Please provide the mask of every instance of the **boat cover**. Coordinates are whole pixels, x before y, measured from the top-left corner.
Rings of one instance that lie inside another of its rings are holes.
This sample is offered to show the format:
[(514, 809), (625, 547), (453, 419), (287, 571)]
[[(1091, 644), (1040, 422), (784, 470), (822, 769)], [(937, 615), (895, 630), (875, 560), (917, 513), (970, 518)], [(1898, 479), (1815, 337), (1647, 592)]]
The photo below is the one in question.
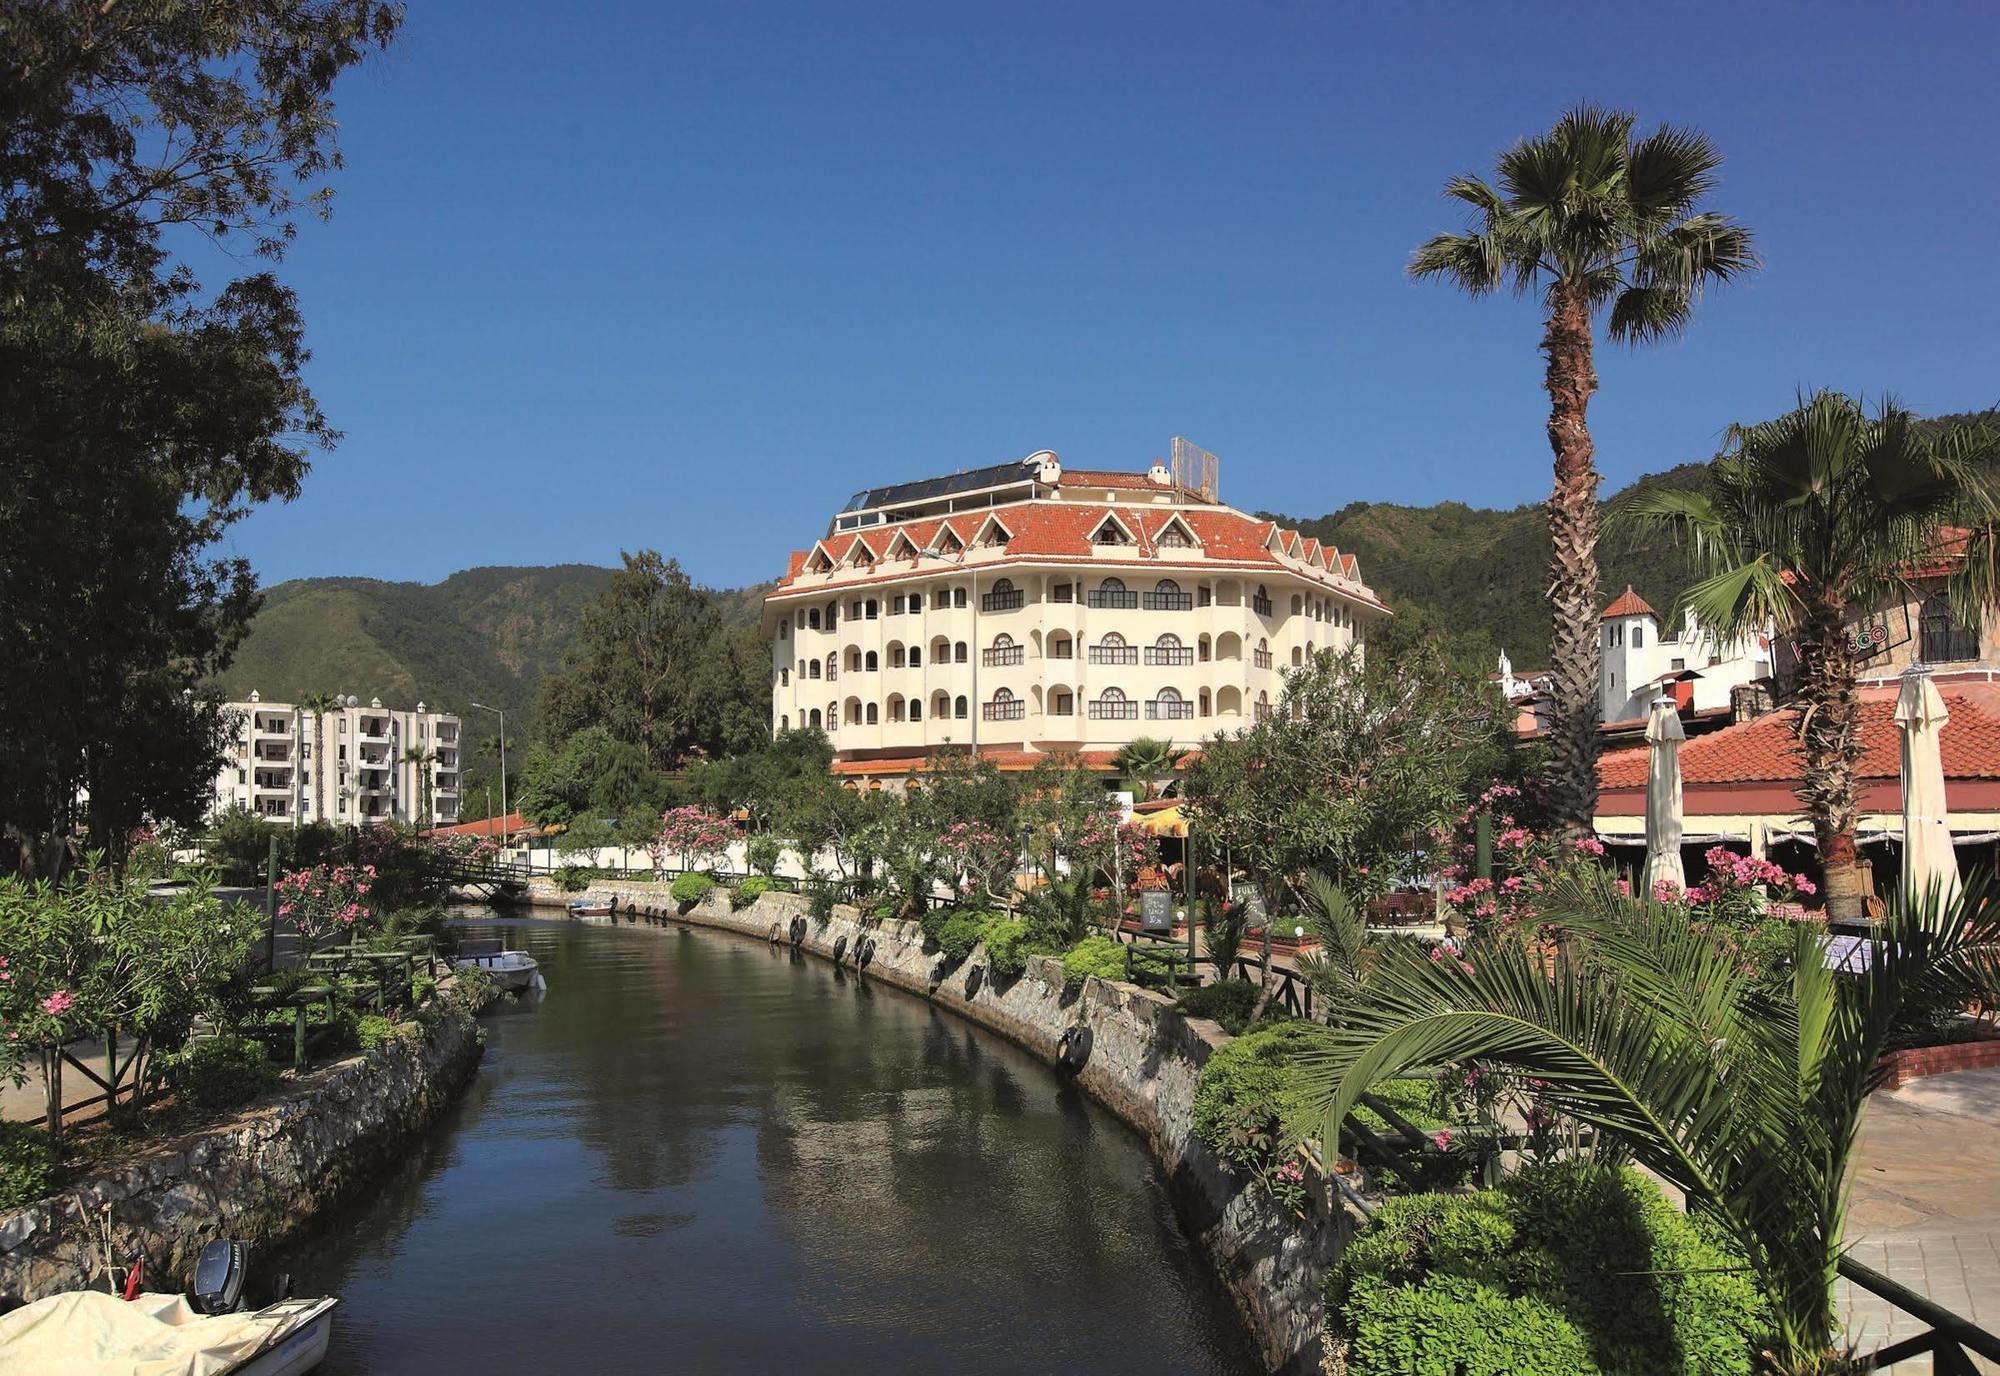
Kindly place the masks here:
[(223, 1376), (254, 1356), (264, 1343), (297, 1319), (297, 1313), (285, 1310), (201, 1316), (180, 1295), (143, 1293), (131, 1303), (105, 1292), (77, 1291), (47, 1297), (0, 1317), (0, 1376)]

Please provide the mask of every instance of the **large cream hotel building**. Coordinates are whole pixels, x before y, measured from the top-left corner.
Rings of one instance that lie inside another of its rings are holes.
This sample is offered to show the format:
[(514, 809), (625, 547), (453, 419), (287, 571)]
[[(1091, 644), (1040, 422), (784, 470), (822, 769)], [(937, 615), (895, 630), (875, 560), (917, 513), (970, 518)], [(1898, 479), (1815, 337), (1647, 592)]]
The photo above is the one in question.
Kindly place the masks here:
[(764, 607), (764, 631), (773, 643), (773, 727), (822, 727), (836, 746), (835, 769), (865, 784), (898, 781), (939, 750), (976, 750), (1016, 769), (1047, 753), (1074, 752), (1101, 763), (1135, 736), (1167, 737), (1185, 743), (1250, 723), (1279, 701), (1285, 673), (1319, 650), (1360, 645), (1369, 622), (1387, 614), (1351, 556), (1226, 506), (1218, 499), (1214, 457), (1176, 440), (1173, 467), (1156, 463), (1148, 473), (1065, 471), (1055, 454), (857, 493), (810, 548), (798, 551)]

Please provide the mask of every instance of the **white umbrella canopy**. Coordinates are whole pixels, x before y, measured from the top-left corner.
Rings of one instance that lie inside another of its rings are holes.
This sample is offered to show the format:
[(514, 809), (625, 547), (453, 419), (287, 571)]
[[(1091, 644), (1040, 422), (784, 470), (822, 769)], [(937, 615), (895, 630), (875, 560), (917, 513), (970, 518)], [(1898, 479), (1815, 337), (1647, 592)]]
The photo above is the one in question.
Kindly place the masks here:
[(1960, 891), (1960, 877), (1950, 832), (1941, 751), (1941, 729), (1950, 716), (1927, 666), (1918, 664), (1905, 671), (1894, 715), (1901, 737), (1902, 813), (1904, 842), (1902, 876), (1905, 904), (1921, 900), (1935, 889), (1944, 902), (1953, 899)]
[(1646, 733), (1649, 752), (1646, 815), (1647, 854), (1643, 890), (1649, 897), (1663, 880), (1678, 890), (1687, 887), (1681, 852), (1683, 833), (1683, 784), (1678, 752), (1685, 735), (1673, 699), (1662, 697), (1652, 703)]

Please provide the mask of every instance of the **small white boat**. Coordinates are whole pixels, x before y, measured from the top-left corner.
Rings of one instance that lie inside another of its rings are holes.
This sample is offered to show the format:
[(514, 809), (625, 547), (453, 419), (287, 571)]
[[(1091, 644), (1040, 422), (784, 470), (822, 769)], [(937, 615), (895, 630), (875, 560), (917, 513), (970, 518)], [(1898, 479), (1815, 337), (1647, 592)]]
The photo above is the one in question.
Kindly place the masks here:
[(615, 906), (610, 900), (576, 899), (567, 904), (570, 917), (578, 919), (611, 921), (615, 916)]
[(203, 1315), (182, 1295), (142, 1293), (130, 1301), (102, 1291), (75, 1291), (47, 1297), (0, 1317), (0, 1376), (51, 1376), (126, 1376), (135, 1371), (182, 1371), (198, 1376), (300, 1376), (318, 1366), (327, 1352), (336, 1298), (289, 1299), (255, 1310)]
[(492, 976), (498, 986), (508, 992), (519, 992), (525, 990), (544, 991), (547, 985), (539, 973), (538, 963), (525, 952), (513, 950), (469, 950), (463, 945), (453, 962), (457, 969), (480, 969)]

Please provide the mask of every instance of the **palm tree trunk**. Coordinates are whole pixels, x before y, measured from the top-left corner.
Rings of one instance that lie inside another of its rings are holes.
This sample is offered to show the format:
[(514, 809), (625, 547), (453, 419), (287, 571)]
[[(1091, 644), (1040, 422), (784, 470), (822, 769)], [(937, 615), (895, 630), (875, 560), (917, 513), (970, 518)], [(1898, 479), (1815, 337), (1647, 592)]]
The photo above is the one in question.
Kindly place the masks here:
[(1833, 599), (1821, 598), (1810, 608), (1799, 629), (1801, 721), (1798, 728), (1803, 780), (1797, 794), (1813, 824), (1825, 879), (1828, 918), (1851, 921), (1863, 917), (1866, 897), (1855, 845), (1856, 771), (1861, 755), (1854, 663), (1844, 630), (1844, 607)]
[(1552, 544), (1549, 595), (1553, 614), (1551, 659), (1554, 712), (1550, 734), (1549, 795), (1556, 832), (1572, 838), (1591, 834), (1598, 788), (1597, 767), (1600, 716), (1599, 569), (1596, 555), (1599, 481), (1585, 413), (1596, 386), (1589, 306), (1578, 288), (1559, 283), (1554, 289), (1542, 347), (1548, 359), (1544, 382), (1551, 401), (1547, 432), (1554, 455), (1554, 485), (1546, 507)]

